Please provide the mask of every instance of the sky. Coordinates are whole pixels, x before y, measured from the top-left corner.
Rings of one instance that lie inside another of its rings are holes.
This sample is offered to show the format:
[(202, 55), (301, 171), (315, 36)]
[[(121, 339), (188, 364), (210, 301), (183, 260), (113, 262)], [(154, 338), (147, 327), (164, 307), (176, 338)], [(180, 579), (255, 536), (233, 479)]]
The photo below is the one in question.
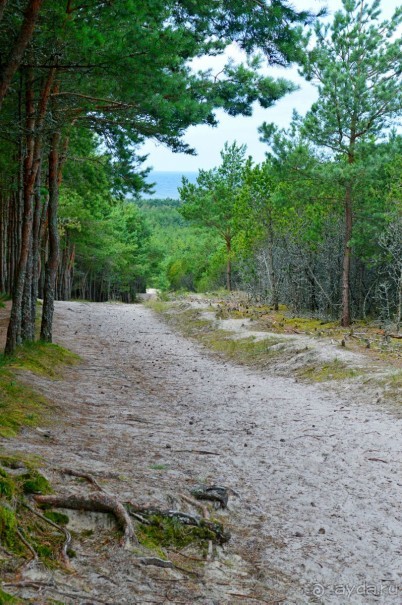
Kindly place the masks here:
[[(150, 166), (156, 171), (164, 171), (187, 172), (213, 168), (220, 163), (220, 153), (225, 143), (236, 141), (240, 144), (246, 144), (248, 152), (256, 162), (260, 162), (264, 159), (267, 146), (259, 141), (258, 127), (264, 122), (273, 122), (281, 127), (288, 127), (294, 108), (301, 114), (306, 113), (318, 96), (316, 88), (301, 77), (296, 66), (292, 66), (288, 69), (273, 67), (268, 67), (265, 73), (274, 77), (284, 77), (294, 82), (300, 87), (297, 91), (286, 96), (269, 109), (263, 109), (256, 104), (251, 117), (236, 116), (232, 117), (219, 110), (215, 113), (219, 121), (218, 127), (213, 127), (202, 125), (189, 128), (184, 138), (187, 143), (197, 151), (197, 156), (191, 156), (181, 153), (173, 153), (166, 147), (152, 140), (148, 140), (141, 148), (141, 153), (150, 154), (144, 166)], [(342, 0), (293, 0), (292, 4), (296, 9), (301, 10), (309, 9), (316, 12), (325, 5), (328, 10), (330, 19), (332, 14), (342, 7)], [(200, 59), (193, 65), (197, 69), (204, 69), (212, 67), (218, 72), (226, 60), (221, 57), (213, 59)], [(382, 18), (389, 18), (397, 7), (401, 5), (401, 0), (381, 0)], [(241, 61), (241, 56), (235, 47), (231, 47), (229, 56)]]

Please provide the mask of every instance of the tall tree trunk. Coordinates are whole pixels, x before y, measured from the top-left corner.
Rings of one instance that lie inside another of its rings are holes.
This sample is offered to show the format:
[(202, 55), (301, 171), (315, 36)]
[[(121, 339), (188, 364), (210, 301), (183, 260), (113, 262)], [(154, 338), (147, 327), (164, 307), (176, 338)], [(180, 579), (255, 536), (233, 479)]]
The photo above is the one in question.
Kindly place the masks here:
[(22, 60), (23, 55), (26, 48), (31, 39), (43, 0), (29, 0), (19, 34), (11, 49), (10, 54), (0, 74), (0, 108), (14, 75), (18, 68)]
[(274, 238), (272, 222), (270, 218), (268, 225), (268, 265), (269, 277), (271, 282), (272, 294), (272, 304), (275, 311), (279, 311), (279, 298), (278, 287), (275, 269), (274, 264)]
[(58, 210), (59, 186), (59, 154), (60, 132), (55, 132), (52, 137), (49, 158), (49, 195), (48, 218), (49, 248), (49, 253), (45, 271), (45, 280), (41, 330), (40, 339), (46, 342), (52, 342), (52, 332), (54, 308), (55, 288), (59, 256), (59, 240), (57, 220)]
[(23, 219), (21, 237), (21, 249), (13, 289), (12, 306), (5, 350), (5, 354), (12, 354), (17, 346), (21, 341), (22, 301), (23, 297), (26, 271), (30, 246), (32, 219), (32, 174), (34, 165), (35, 143), (33, 135), (35, 123), (34, 93), (33, 86), (33, 74), (31, 70), (27, 73), (26, 84), (26, 128), (27, 132), (26, 145), (26, 154), (24, 159), (23, 192), (24, 205), (23, 208)]
[(40, 165), (42, 149), (42, 128), (45, 117), (56, 70), (51, 69), (40, 93), (37, 113), (35, 118), (33, 82), (33, 74), (31, 70), (28, 72), (26, 86), (27, 146), (26, 155), (24, 163), (24, 197), (23, 220), (21, 236), (21, 247), (13, 293), (12, 306), (6, 341), (5, 354), (12, 355), (17, 345), (21, 343), (22, 303), (26, 271), (30, 249), (33, 220), (33, 196), (37, 173)]
[(226, 287), (229, 292), (232, 291), (232, 276), (231, 255), (231, 236), (226, 234), (225, 238), (227, 255), (226, 274)]
[[(345, 189), (344, 206), (345, 231), (344, 236), (343, 266), (342, 271), (342, 311), (341, 324), (344, 328), (350, 326), (351, 321), (350, 302), (350, 275), (352, 251), (351, 242), (353, 226), (353, 211), (352, 207), (353, 203), (353, 189), (351, 181), (347, 180)], [(355, 162), (355, 147), (356, 141), (355, 118), (352, 116), (351, 136), (347, 161), (350, 168)]]
[(31, 228), (28, 258), (26, 267), (24, 287), (22, 301), (21, 324), (21, 337), (22, 341), (33, 341), (35, 336), (35, 327), (32, 321), (32, 316), (31, 312), (32, 304), (32, 290), (33, 268), (33, 261), (32, 257), (33, 243), (32, 229)]
[(402, 268), (401, 271), (399, 278), (397, 288), (398, 286), (398, 300), (397, 304), (396, 321), (396, 331), (398, 335), (401, 328), (402, 316)]
[[(350, 304), (350, 275), (352, 251), (351, 243), (353, 224), (352, 195), (353, 193), (351, 181), (347, 181), (345, 189), (344, 206), (345, 230), (344, 235), (343, 267), (342, 270), (342, 311), (341, 324), (344, 328), (350, 326), (351, 321)], [(355, 143), (352, 136), (351, 143), (351, 149), (348, 156), (348, 163), (350, 167), (355, 162), (354, 147)]]
[(33, 326), (35, 326), (36, 316), (36, 308), (38, 296), (38, 286), (40, 267), (40, 232), (42, 212), (42, 201), (40, 188), (41, 186), (41, 165), (38, 170), (36, 184), (34, 200), (33, 228), (32, 235), (32, 275), (31, 298), (31, 322)]
[(343, 327), (347, 327), (351, 324), (350, 307), (350, 278), (351, 256), (352, 250), (350, 241), (352, 236), (352, 189), (350, 184), (347, 184), (345, 194), (344, 206), (345, 216), (345, 234), (343, 260), (342, 281), (342, 313), (341, 324)]

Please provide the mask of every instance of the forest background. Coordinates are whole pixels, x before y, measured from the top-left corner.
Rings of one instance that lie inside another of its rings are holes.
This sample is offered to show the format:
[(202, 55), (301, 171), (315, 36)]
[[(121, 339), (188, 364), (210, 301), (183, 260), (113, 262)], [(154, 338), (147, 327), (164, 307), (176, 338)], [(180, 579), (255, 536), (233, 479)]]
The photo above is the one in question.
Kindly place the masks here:
[[(347, 0), (329, 23), (306, 11), (296, 12), (288, 2), (199, 2), (138, 3), (130, 1), (58, 4), (39, 0), (8, 3), (0, 1), (1, 87), (0, 291), (13, 299), (6, 351), (11, 353), (20, 342), (34, 339), (38, 295), (43, 301), (40, 339), (51, 342), (54, 299), (131, 300), (148, 286), (169, 290), (239, 289), (278, 308), (281, 303), (294, 312), (339, 319), (344, 327), (361, 318), (376, 319), (400, 331), (402, 307), (402, 202), (401, 198), (402, 138), (397, 129), (402, 110), (400, 8), (390, 20), (382, 21), (380, 1)], [(291, 81), (262, 74), (263, 64), (286, 66), (296, 62), (305, 78), (317, 84), (320, 96), (304, 117), (295, 113), (287, 129), (262, 123), (259, 134), (267, 146), (266, 161), (256, 164), (242, 145), (230, 141), (221, 152), (221, 164), (212, 170), (200, 170), (196, 183), (183, 182), (179, 200), (147, 200), (147, 172), (139, 152), (142, 141), (152, 137), (176, 151), (195, 152), (183, 142), (183, 134), (193, 123), (216, 125), (215, 109), (221, 108), (231, 115), (250, 115), (255, 101), (267, 108), (296, 87)], [(222, 54), (233, 41), (246, 53), (243, 65), (230, 61), (219, 75), (209, 70), (194, 72), (189, 65), (193, 57)]]

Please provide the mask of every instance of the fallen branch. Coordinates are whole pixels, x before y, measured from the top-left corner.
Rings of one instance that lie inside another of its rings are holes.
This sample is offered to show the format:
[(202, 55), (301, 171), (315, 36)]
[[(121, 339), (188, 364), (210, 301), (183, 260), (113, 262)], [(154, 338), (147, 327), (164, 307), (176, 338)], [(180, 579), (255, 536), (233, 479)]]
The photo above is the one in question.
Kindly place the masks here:
[(70, 495), (64, 496), (54, 496), (52, 495), (46, 496), (38, 495), (33, 497), (38, 504), (55, 507), (94, 512), (108, 512), (114, 514), (124, 533), (124, 537), (123, 542), (126, 548), (130, 547), (132, 543), (138, 544), (133, 525), (129, 515), (123, 505), (115, 498), (105, 493), (96, 493), (85, 496)]

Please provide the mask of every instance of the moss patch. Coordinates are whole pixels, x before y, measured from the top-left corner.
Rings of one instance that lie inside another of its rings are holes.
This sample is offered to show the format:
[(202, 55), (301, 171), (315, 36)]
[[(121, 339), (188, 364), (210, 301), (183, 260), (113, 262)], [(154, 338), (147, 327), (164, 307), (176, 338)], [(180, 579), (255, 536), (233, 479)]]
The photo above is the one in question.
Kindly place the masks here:
[(64, 536), (53, 527), (37, 516), (24, 506), (24, 494), (36, 492), (48, 493), (52, 490), (48, 481), (35, 469), (31, 467), (31, 462), (27, 460), (26, 465), (27, 472), (23, 474), (13, 474), (0, 466), (0, 477), (8, 492), (0, 494), (0, 541), (10, 553), (9, 559), (0, 559), (0, 577), (12, 576), (21, 564), (21, 558), (31, 559), (31, 553), (22, 540), (21, 535), (30, 544), (37, 554), (42, 564), (50, 568), (59, 566), (59, 554), (64, 541)]
[(42, 511), (42, 514), (51, 521), (59, 525), (67, 525), (69, 521), (69, 517), (66, 514), (55, 511), (45, 510), (46, 511)]
[(16, 535), (17, 525), (17, 519), (14, 511), (10, 507), (8, 503), (0, 503), (0, 540), (2, 544), (8, 548), (15, 550), (18, 540)]
[(4, 469), (0, 468), (0, 497), (4, 498), (8, 500), (11, 500), (14, 494), (15, 490), (14, 482), (13, 482)]
[(164, 548), (172, 548), (176, 550), (180, 550), (191, 544), (196, 545), (199, 549), (203, 551), (207, 549), (209, 540), (216, 541), (216, 536), (211, 529), (202, 525), (198, 527), (188, 525), (181, 523), (178, 519), (166, 517), (159, 515), (153, 515), (148, 518), (149, 524), (139, 524), (136, 531), (140, 543), (147, 548), (156, 552), (160, 555), (164, 555)]
[(47, 494), (52, 493), (52, 489), (47, 479), (38, 472), (32, 469), (31, 471), (21, 476), (20, 480), (21, 482), (22, 489), (25, 494)]

